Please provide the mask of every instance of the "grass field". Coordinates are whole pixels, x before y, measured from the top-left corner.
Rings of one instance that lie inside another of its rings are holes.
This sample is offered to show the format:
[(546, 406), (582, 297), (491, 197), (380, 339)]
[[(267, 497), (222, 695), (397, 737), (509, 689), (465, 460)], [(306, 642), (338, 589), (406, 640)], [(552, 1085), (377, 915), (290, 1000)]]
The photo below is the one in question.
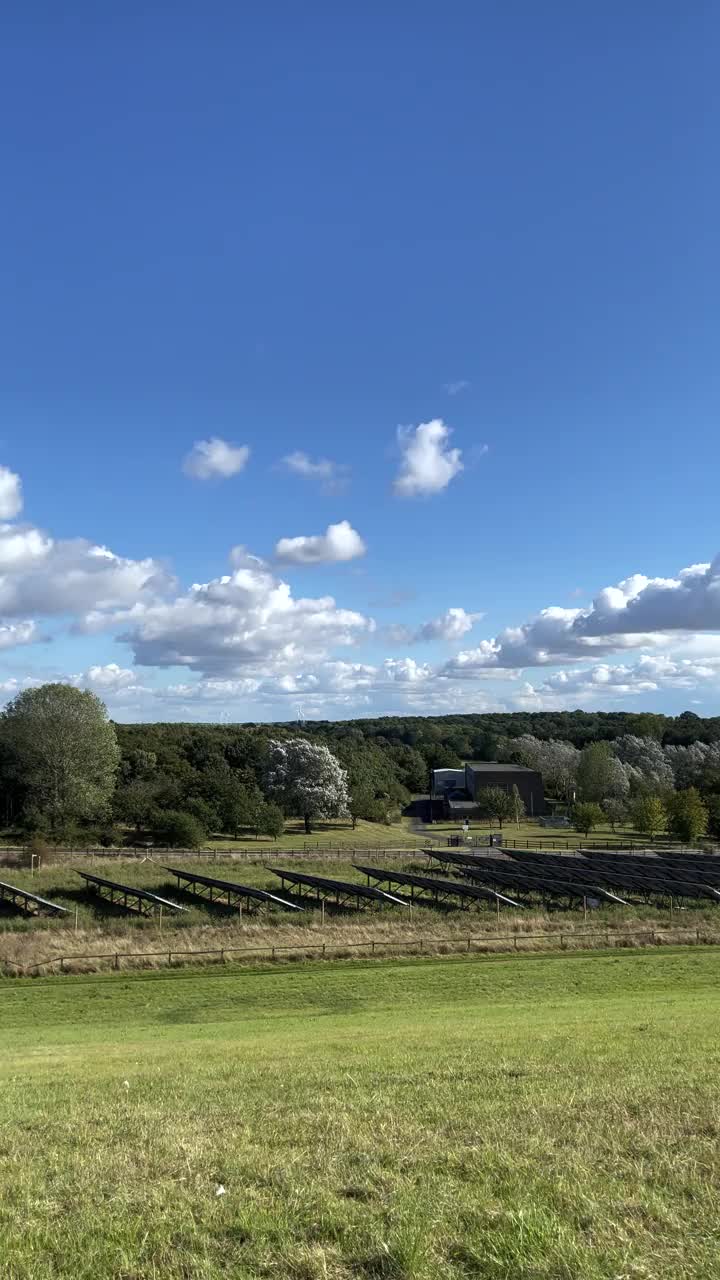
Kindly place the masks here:
[[(541, 827), (537, 822), (524, 820), (519, 823), (507, 821), (503, 823), (502, 834), (507, 841), (530, 841), (530, 847), (546, 847), (553, 845), (572, 848), (597, 844), (608, 844), (621, 848), (651, 844), (649, 839), (630, 827), (617, 826), (614, 832), (609, 824), (601, 824), (587, 836), (570, 828)], [(436, 838), (444, 838), (451, 835), (463, 835), (462, 824), (457, 821), (449, 822), (438, 822), (427, 826), (424, 831)], [(497, 823), (472, 820), (470, 824), (469, 836), (486, 837), (489, 832), (500, 832)], [(655, 844), (675, 843), (665, 836), (656, 838)]]
[[(295, 819), (287, 819), (283, 836), (275, 840), (265, 836), (256, 837), (251, 831), (241, 832), (237, 839), (225, 836), (211, 836), (206, 847), (220, 851), (236, 851), (262, 855), (275, 849), (303, 850), (307, 847), (321, 849), (351, 847), (413, 847), (420, 843), (420, 837), (414, 834), (410, 823), (404, 819), (390, 824), (372, 823), (359, 818), (354, 830), (350, 819), (317, 821), (310, 835), (306, 834), (303, 822)], [(0, 845), (15, 847), (23, 843), (22, 832), (6, 831), (0, 840)], [(127, 831), (128, 843), (132, 843), (132, 831)]]
[(698, 950), (610, 955), (303, 967), (292, 971), (159, 974), (9, 983), (0, 986), (0, 1274), (14, 1280), (247, 1280), (468, 1280), (709, 1280), (720, 1273), (718, 1136), (720, 1132), (718, 990), (720, 954)]

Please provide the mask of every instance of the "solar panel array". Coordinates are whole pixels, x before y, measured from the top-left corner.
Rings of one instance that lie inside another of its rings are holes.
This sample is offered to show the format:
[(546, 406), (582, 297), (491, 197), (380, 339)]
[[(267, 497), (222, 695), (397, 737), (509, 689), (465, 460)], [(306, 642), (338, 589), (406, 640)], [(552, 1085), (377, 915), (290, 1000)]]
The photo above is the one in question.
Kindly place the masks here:
[[(184, 911), (185, 908), (150, 891), (130, 886), (88, 873), (77, 870), (77, 874), (83, 878), (90, 889), (98, 893), (101, 897), (106, 893), (106, 901), (115, 906), (122, 906), (128, 910), (137, 910), (161, 908), (166, 908), (175, 911)], [(131, 906), (130, 899), (136, 900), (137, 906)]]
[(342, 881), (319, 876), (279, 869), (272, 869), (274, 874), (290, 884), (297, 886), (301, 891), (313, 889), (318, 900), (327, 897), (334, 897), (339, 906), (353, 898), (358, 901), (362, 899), (379, 903), (408, 906), (410, 901), (404, 897), (388, 893), (380, 889), (354, 882)]
[(710, 855), (667, 854), (661, 857), (584, 851), (571, 854), (554, 854), (538, 851), (505, 850), (500, 855), (490, 856), (432, 850), (427, 855), (445, 864), (455, 866), (459, 873), (477, 882), (550, 898), (591, 899), (627, 904), (627, 894), (638, 895), (647, 902), (658, 897), (666, 899), (679, 898), (720, 902), (720, 859)]
[[(268, 891), (245, 885), (171, 867), (164, 868), (177, 877), (179, 887), (190, 893), (194, 893), (206, 901), (212, 902), (224, 897), (228, 906), (235, 905), (238, 899), (246, 899), (249, 903), (269, 905), (277, 905), (289, 910), (296, 911), (303, 910), (298, 905)], [(218, 898), (213, 899), (213, 891), (217, 891)]]
[(353, 864), (356, 870), (378, 881), (391, 885), (408, 886), (411, 890), (411, 900), (416, 889), (423, 893), (430, 893), (433, 899), (458, 898), (464, 905), (469, 901), (490, 901), (519, 908), (519, 903), (495, 890), (478, 885), (471, 885), (458, 880), (449, 880), (386, 869), (374, 868), (358, 864)]

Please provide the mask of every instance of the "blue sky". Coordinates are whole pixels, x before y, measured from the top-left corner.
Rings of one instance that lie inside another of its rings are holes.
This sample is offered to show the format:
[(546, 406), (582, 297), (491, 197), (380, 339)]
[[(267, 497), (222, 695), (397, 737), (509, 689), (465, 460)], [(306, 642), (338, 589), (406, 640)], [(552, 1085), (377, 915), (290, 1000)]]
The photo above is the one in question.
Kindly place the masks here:
[(720, 378), (717, 356), (720, 192), (715, 155), (720, 106), (714, 63), (720, 16), (711, 3), (493, 3), (329, 5), (137, 4), (109, 7), (9, 4), (0, 61), (2, 211), (0, 331), (0, 683), (5, 699), (30, 680), (64, 677), (97, 690), (120, 719), (254, 719), (329, 716), (582, 706), (720, 712), (720, 577), (717, 508)]

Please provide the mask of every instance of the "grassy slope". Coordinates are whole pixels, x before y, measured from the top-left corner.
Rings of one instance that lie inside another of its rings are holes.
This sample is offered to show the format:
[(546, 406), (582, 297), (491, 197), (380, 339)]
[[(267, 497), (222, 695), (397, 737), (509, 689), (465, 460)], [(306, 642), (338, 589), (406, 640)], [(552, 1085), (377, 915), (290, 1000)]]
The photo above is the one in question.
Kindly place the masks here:
[(0, 1273), (19, 1280), (47, 1280), (51, 1277), (184, 1280), (257, 1277), (303, 1280), (393, 1277), (397, 1280), (611, 1280), (688, 1280), (720, 1272), (717, 1073), (720, 1062), (716, 951), (587, 957), (308, 967), (293, 972), (173, 974), (6, 984), (0, 988), (0, 1095), (5, 1122), (0, 1145)]

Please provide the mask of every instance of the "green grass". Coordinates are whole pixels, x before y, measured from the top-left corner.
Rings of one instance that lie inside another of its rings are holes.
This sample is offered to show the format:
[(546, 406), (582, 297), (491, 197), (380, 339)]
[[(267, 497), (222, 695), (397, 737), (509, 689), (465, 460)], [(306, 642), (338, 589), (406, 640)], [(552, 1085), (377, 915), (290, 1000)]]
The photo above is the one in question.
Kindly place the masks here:
[(0, 1274), (14, 1280), (247, 1280), (468, 1280), (710, 1280), (720, 1273), (717, 1073), (719, 953), (699, 950), (492, 960), (309, 966), (291, 971), (183, 973), (6, 983), (0, 986)]
[[(513, 821), (503, 822), (502, 834), (509, 841), (530, 841), (530, 847), (546, 847), (553, 843), (563, 848), (586, 847), (594, 843), (611, 844), (621, 848), (631, 845), (640, 846), (649, 845), (649, 839), (630, 827), (617, 827), (614, 833), (609, 823), (600, 825), (587, 836), (568, 828), (544, 827), (530, 820), (524, 820), (517, 824)], [(449, 835), (463, 835), (462, 822), (435, 822), (423, 829), (430, 836), (445, 837)], [(498, 833), (500, 829), (496, 822), (471, 820), (469, 834), (484, 837), (490, 832)], [(662, 836), (655, 841), (660, 844), (667, 842), (668, 837)]]

